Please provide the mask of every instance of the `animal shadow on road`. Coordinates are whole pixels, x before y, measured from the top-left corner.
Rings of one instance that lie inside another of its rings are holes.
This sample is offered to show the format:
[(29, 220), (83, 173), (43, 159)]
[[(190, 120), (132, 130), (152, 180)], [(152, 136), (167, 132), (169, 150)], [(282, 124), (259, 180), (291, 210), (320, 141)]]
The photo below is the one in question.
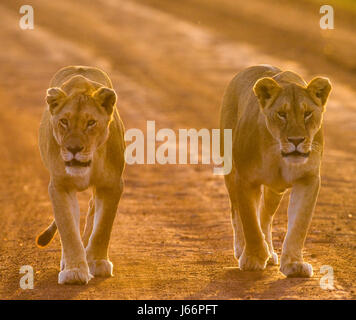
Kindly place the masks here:
[(286, 278), (279, 272), (277, 267), (268, 266), (266, 270), (262, 271), (242, 271), (237, 268), (223, 268), (216, 278), (211, 280), (209, 284), (201, 290), (186, 298), (190, 299), (294, 299), (296, 287), (304, 286), (306, 282), (311, 281), (308, 279), (292, 279)]

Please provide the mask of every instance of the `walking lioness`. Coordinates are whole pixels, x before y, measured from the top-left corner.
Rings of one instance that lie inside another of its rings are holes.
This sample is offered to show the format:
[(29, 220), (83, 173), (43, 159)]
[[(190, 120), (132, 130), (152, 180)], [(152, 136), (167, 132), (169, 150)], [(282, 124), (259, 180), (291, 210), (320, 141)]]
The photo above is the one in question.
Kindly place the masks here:
[(225, 182), (229, 193), (231, 208), (235, 256), (239, 261), (239, 265), (242, 270), (263, 270), (268, 260), (274, 264), (278, 264), (278, 258), (273, 248), (272, 239), (272, 220), (285, 191), (291, 187), (291, 193), (288, 211), (288, 229), (283, 245), (280, 267), (281, 272), (288, 277), (311, 277), (313, 273), (312, 266), (303, 261), (302, 251), (316, 201), (320, 185), (320, 166), (323, 149), (322, 117), (331, 88), (330, 80), (320, 77), (315, 78), (308, 84), (298, 75), (289, 71), (283, 72), (277, 68), (266, 65), (249, 67), (237, 75), (230, 83), (224, 95), (221, 111), (221, 129), (232, 129), (233, 139), (232, 155), (233, 168), (230, 174), (225, 176)]
[[(124, 128), (116, 107), (116, 96), (109, 78), (103, 71), (91, 67), (71, 66), (59, 70), (53, 78), (47, 91), (46, 101), (48, 106), (44, 112), (39, 131), (39, 142), (41, 157), (50, 174), (49, 193), (53, 208), (55, 220), (37, 239), (37, 244), (42, 247), (48, 244), (53, 237), (58, 226), (62, 247), (61, 270), (57, 280), (61, 284), (86, 284), (94, 276), (112, 276), (113, 266), (108, 257), (108, 248), (111, 231), (117, 208), (123, 189), (122, 173), (124, 168)], [(90, 187), (94, 190), (90, 201), (85, 228), (82, 241), (80, 234), (79, 221), (80, 214), (76, 195), (77, 191), (82, 191)]]

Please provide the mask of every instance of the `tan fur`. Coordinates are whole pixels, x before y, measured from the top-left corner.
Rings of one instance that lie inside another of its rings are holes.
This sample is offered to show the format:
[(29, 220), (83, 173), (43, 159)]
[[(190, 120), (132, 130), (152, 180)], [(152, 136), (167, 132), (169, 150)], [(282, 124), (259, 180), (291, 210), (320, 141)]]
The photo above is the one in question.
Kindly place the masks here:
[[(312, 277), (312, 266), (303, 261), (302, 250), (315, 205), (320, 185), (320, 165), (323, 148), (322, 117), (331, 87), (328, 79), (319, 77), (314, 79), (307, 85), (299, 75), (289, 71), (284, 72), (267, 64), (246, 69), (237, 75), (230, 83), (224, 95), (221, 111), (221, 129), (233, 129), (233, 146), (232, 151), (233, 171), (224, 178), (230, 197), (235, 254), (242, 270), (263, 270), (269, 258), (273, 264), (278, 264), (278, 258), (273, 249), (272, 238), (272, 219), (287, 188), (292, 190), (288, 212), (288, 229), (282, 250), (280, 271), (290, 277)], [(295, 156), (291, 152), (298, 152)]]
[[(50, 174), (49, 194), (52, 202), (55, 219), (55, 224), (58, 228), (62, 245), (61, 271), (59, 275), (59, 283), (63, 284), (80, 283), (87, 283), (92, 276), (111, 276), (113, 268), (108, 256), (108, 247), (112, 226), (123, 189), (122, 173), (124, 168), (124, 128), (116, 107), (116, 95), (112, 88), (111, 81), (103, 71), (91, 67), (71, 66), (62, 69), (56, 73), (51, 82), (46, 97), (48, 106), (44, 112), (39, 131), (39, 145), (42, 159)], [(90, 204), (83, 242), (80, 237), (79, 222), (79, 210), (76, 193), (89, 188), (93, 188), (93, 195)], [(43, 240), (38, 245), (45, 245), (55, 233), (53, 224), (38, 238)], [(79, 161), (83, 166), (69, 166), (70, 161)], [(78, 147), (79, 152), (70, 151)]]

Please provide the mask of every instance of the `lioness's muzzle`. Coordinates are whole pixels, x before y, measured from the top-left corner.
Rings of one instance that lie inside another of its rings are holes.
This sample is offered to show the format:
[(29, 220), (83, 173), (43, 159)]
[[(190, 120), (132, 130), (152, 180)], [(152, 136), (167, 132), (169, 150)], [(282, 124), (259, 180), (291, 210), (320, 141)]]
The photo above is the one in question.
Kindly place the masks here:
[(65, 165), (69, 167), (79, 166), (80, 167), (86, 167), (90, 166), (91, 162), (91, 160), (90, 160), (86, 162), (81, 162), (75, 159), (70, 160), (72, 161), (65, 161)]

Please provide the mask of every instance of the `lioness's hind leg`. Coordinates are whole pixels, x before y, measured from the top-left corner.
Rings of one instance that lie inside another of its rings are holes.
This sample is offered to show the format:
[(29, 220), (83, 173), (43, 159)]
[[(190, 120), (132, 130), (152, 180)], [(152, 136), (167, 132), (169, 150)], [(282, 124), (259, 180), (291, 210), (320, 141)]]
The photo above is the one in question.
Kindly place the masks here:
[(233, 229), (234, 243), (234, 256), (238, 261), (243, 251), (245, 244), (243, 229), (241, 221), (238, 210), (231, 204), (231, 220)]
[(261, 228), (265, 236), (265, 239), (268, 245), (271, 256), (268, 262), (269, 264), (278, 265), (278, 255), (274, 251), (272, 237), (272, 227), (273, 217), (279, 206), (281, 200), (283, 196), (283, 193), (277, 193), (273, 191), (268, 187), (264, 186), (262, 196), (259, 215), (260, 215), (260, 220)]
[(90, 199), (89, 204), (88, 212), (86, 218), (86, 222), (82, 239), (84, 247), (86, 247), (88, 243), (89, 239), (93, 229), (94, 220), (95, 210), (95, 200), (94, 196)]
[(225, 176), (225, 182), (229, 195), (230, 200), (231, 216), (231, 220), (233, 231), (234, 256), (238, 260), (240, 257), (244, 248), (245, 243), (244, 238), (243, 229), (242, 225), (237, 206), (236, 193), (237, 193), (235, 179), (236, 174), (234, 168), (231, 173)]

